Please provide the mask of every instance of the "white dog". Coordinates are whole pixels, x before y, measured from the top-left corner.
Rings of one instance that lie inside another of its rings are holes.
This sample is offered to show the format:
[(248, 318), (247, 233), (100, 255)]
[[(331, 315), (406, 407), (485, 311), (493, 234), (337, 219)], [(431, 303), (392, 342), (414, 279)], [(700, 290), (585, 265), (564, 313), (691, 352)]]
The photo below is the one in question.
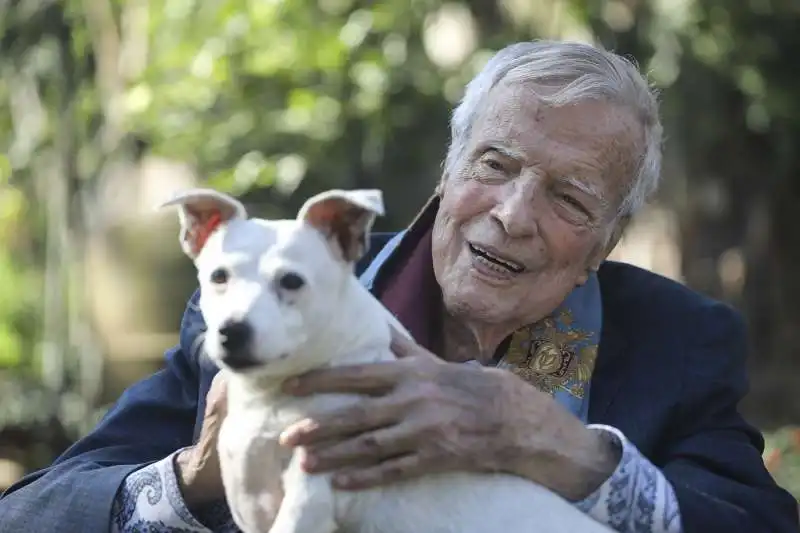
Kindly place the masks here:
[(218, 446), (225, 490), (236, 524), (246, 533), (332, 533), (336, 531), (368, 533), (565, 533), (610, 531), (555, 494), (527, 480), (504, 474), (439, 474), (376, 489), (354, 492), (333, 490), (329, 476), (306, 474), (300, 467), (300, 456), (277, 444), (280, 433), (291, 424), (314, 414), (356, 401), (357, 397), (331, 394), (298, 399), (282, 394), (279, 387), (286, 378), (320, 367), (392, 360), (390, 324), (405, 333), (401, 325), (354, 277), (354, 263), (365, 250), (374, 216), (384, 213), (381, 192), (372, 190), (330, 191), (307, 200), (296, 220), (250, 220), (240, 201), (212, 190), (190, 190), (164, 205), (179, 205), (182, 247), (197, 267), (201, 292), (200, 308), (207, 324), (205, 351), (220, 367), (228, 380), (228, 414), (221, 429)]

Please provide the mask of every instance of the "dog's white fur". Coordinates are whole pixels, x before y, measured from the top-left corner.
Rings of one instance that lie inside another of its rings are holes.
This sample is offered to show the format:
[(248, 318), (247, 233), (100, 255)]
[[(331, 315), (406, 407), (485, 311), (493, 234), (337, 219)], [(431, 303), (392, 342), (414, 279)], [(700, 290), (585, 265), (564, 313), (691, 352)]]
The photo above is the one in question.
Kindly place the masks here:
[[(282, 381), (317, 367), (390, 361), (390, 325), (405, 331), (391, 314), (353, 276), (353, 262), (363, 252), (373, 218), (384, 211), (380, 191), (331, 191), (313, 197), (303, 206), (296, 220), (271, 221), (247, 218), (246, 210), (238, 200), (212, 190), (190, 190), (164, 205), (179, 205), (182, 245), (197, 267), (201, 291), (200, 307), (207, 324), (205, 351), (222, 369), (228, 381), (228, 414), (222, 426), (218, 444), (224, 487), (236, 524), (246, 533), (331, 533), (335, 531), (370, 533), (529, 533), (533, 531), (550, 533), (603, 532), (610, 531), (555, 494), (531, 482), (510, 475), (456, 473), (435, 475), (366, 491), (350, 492), (333, 490), (328, 475), (307, 475), (299, 466), (302, 451), (291, 452), (277, 443), (280, 433), (291, 424), (319, 412), (357, 401), (353, 396), (321, 395), (305, 398), (290, 397), (279, 392)], [(253, 337), (249, 354), (258, 364), (245, 372), (227, 368), (220, 326), (231, 318), (252, 325)], [(210, 211), (221, 213), (224, 220), (197, 253), (196, 229)], [(283, 289), (277, 279), (285, 272), (295, 272), (307, 282), (298, 290)], [(228, 278), (225, 284), (212, 283), (212, 271), (227, 268)]]

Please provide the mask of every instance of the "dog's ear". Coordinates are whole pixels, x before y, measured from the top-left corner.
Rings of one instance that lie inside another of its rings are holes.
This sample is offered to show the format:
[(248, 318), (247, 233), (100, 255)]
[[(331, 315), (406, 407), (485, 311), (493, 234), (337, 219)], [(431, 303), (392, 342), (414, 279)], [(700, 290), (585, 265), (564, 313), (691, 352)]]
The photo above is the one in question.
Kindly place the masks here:
[(384, 205), (381, 191), (372, 189), (346, 191), (342, 190), (332, 190), (317, 195), (307, 200), (298, 213), (298, 219), (307, 223), (319, 230), (338, 246), (345, 261), (356, 262), (365, 252), (368, 245), (370, 231), (376, 216), (384, 214)]
[(180, 225), (180, 239), (181, 247), (188, 256), (194, 259), (199, 255), (210, 236), (221, 224), (237, 218), (246, 219), (247, 215), (245, 207), (236, 199), (223, 193), (208, 189), (192, 189), (180, 193), (159, 207), (164, 208), (177, 205)]

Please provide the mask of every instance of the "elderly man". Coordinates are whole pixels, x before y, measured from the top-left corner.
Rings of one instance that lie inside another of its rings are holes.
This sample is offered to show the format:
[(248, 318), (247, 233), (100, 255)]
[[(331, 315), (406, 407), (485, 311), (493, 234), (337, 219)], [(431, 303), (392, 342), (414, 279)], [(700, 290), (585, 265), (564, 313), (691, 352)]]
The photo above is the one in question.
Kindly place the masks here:
[[(362, 392), (366, 398), (355, 408), (298, 424), (284, 432), (284, 445), (307, 447), (307, 470), (336, 472), (335, 482), (343, 489), (357, 489), (444, 470), (503, 470), (535, 481), (574, 503), (574, 508), (620, 532), (710, 533), (797, 532), (798, 526), (795, 500), (775, 484), (761, 462), (762, 438), (736, 411), (746, 391), (744, 325), (736, 313), (677, 284), (631, 266), (605, 261), (630, 217), (658, 185), (662, 132), (655, 98), (635, 67), (620, 57), (588, 45), (550, 42), (512, 44), (498, 53), (470, 84), (452, 119), (452, 139), (438, 191), (407, 230), (391, 237), (377, 236), (361, 279), (413, 334), (418, 344), (401, 347), (397, 363), (313, 372), (285, 386), (290, 393)], [(230, 531), (214, 452), (215, 432), (224, 413), (224, 384), (200, 357), (203, 324), (194, 296), (184, 315), (179, 346), (167, 353), (167, 368), (130, 388), (96, 429), (45, 470), (26, 477), (0, 500), (1, 531)]]

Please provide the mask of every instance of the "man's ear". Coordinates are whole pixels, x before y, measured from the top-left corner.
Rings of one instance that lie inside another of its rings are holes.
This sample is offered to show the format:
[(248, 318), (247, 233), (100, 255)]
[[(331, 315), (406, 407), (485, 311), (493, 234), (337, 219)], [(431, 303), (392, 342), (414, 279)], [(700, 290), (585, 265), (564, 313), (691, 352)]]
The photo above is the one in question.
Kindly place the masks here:
[(196, 259), (202, 250), (211, 234), (222, 224), (233, 219), (247, 219), (247, 213), (245, 207), (236, 199), (223, 193), (208, 189), (192, 189), (180, 193), (159, 207), (163, 208), (177, 206), (180, 225), (180, 243), (183, 250), (190, 258)]
[(355, 262), (365, 253), (368, 246), (370, 230), (377, 215), (384, 215), (384, 206), (381, 191), (372, 189), (351, 190), (332, 190), (317, 195), (306, 201), (299, 211), (297, 219), (312, 226), (321, 232), (341, 251), (343, 259), (348, 262)]

